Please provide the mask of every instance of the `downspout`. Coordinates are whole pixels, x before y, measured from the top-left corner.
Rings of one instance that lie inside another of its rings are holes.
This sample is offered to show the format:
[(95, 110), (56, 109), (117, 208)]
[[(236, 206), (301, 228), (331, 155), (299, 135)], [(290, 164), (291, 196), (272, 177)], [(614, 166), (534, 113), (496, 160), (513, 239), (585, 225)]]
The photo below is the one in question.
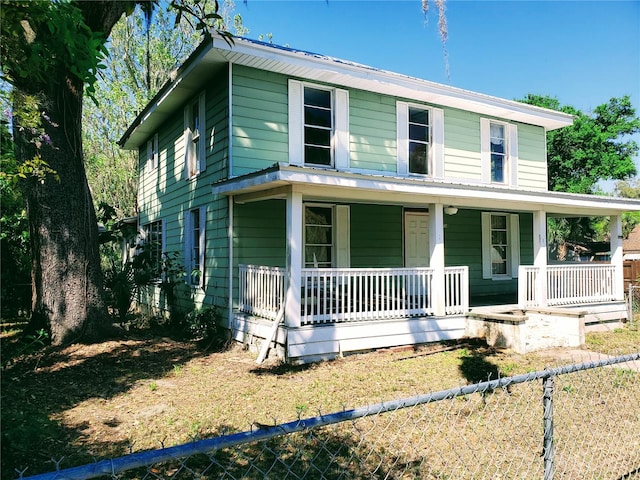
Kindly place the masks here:
[[(228, 200), (228, 268), (228, 325), (231, 331), (233, 324), (233, 270), (234, 260), (233, 237), (234, 224), (233, 220), (234, 216), (234, 197), (229, 195)], [(227, 178), (231, 178), (233, 170), (233, 150), (232, 146), (233, 142), (233, 129), (232, 125), (233, 121), (232, 99), (233, 95), (232, 82), (233, 78), (232, 71), (232, 63), (228, 63), (228, 144), (227, 149), (228, 151)]]
[(231, 331), (233, 324), (233, 282), (234, 260), (233, 237), (233, 225), (234, 211), (233, 209), (234, 197), (229, 195), (228, 200), (228, 219), (229, 217), (228, 229), (228, 273), (228, 325)]
[(229, 63), (228, 66), (228, 173), (227, 177), (232, 179), (233, 175), (233, 147), (232, 149), (233, 141), (233, 70), (232, 63)]

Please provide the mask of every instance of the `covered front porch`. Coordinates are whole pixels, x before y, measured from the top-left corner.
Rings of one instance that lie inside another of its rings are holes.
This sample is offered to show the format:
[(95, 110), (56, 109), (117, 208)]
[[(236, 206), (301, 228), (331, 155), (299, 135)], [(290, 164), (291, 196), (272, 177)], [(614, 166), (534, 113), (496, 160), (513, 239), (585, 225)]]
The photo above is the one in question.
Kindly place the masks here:
[[(597, 310), (599, 315), (624, 318), (623, 299), (621, 212), (626, 208), (620, 201), (610, 202), (551, 192), (523, 192), (508, 188), (499, 189), (477, 186), (453, 186), (436, 182), (376, 178), (297, 167), (278, 167), (273, 171), (224, 182), (213, 191), (229, 196), (230, 224), (230, 284), (229, 325), (238, 341), (252, 342), (256, 339), (276, 346), (288, 361), (297, 362), (331, 358), (346, 352), (454, 339), (469, 335), (468, 318), (477, 305), (493, 306), (498, 298), (512, 310), (541, 312), (562, 309), (584, 318)], [(609, 215), (611, 228), (611, 262), (604, 263), (549, 265), (546, 241), (548, 215)]]
[(544, 269), (532, 266), (520, 266), (519, 287), (519, 303), (470, 307), (468, 291), (468, 267), (446, 267), (444, 274), (444, 315), (436, 315), (434, 292), (434, 270), (429, 268), (307, 268), (302, 270), (300, 326), (292, 327), (279, 323), (283, 318), (283, 301), (286, 290), (286, 268), (251, 265), (239, 265), (239, 303), (235, 318), (238, 333), (249, 331), (265, 341), (279, 343), (283, 354), (291, 361), (309, 361), (333, 357), (347, 352), (455, 339), (465, 336), (483, 336), (491, 343), (525, 352), (530, 350), (555, 346), (577, 346), (583, 342), (585, 328), (597, 328), (612, 322), (619, 322), (626, 314), (625, 305), (616, 291), (615, 266), (602, 264), (548, 266)]

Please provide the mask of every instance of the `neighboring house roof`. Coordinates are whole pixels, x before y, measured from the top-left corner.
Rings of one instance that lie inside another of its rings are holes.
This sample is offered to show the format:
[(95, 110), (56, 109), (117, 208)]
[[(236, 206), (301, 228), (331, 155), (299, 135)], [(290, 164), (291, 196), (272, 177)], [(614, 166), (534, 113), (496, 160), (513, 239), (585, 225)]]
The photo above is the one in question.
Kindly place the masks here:
[(390, 204), (408, 205), (412, 203), (423, 206), (427, 195), (443, 204), (461, 207), (472, 207), (500, 210), (543, 210), (550, 215), (568, 216), (619, 215), (624, 211), (640, 211), (640, 201), (626, 198), (523, 189), (504, 186), (469, 183), (454, 183), (443, 180), (386, 176), (376, 176), (309, 167), (292, 166), (285, 164), (277, 164), (269, 168), (246, 175), (219, 182), (213, 185), (213, 194), (237, 195), (236, 200), (241, 203), (268, 198), (285, 198), (287, 185), (298, 185), (304, 189), (305, 196), (319, 200), (344, 201), (383, 201)]
[(637, 225), (630, 233), (627, 238), (623, 240), (623, 250), (625, 254), (629, 254), (640, 253), (640, 225)]
[(183, 65), (173, 74), (171, 79), (137, 117), (118, 143), (125, 149), (137, 148), (178, 108), (199, 89), (203, 86), (213, 71), (230, 63), (243, 65), (300, 78), (415, 100), (544, 127), (548, 130), (556, 129), (572, 124), (573, 117), (565, 113), (487, 95), (412, 77), (326, 56), (242, 38), (235, 38), (235, 44), (230, 46), (222, 37), (215, 35), (204, 40)]

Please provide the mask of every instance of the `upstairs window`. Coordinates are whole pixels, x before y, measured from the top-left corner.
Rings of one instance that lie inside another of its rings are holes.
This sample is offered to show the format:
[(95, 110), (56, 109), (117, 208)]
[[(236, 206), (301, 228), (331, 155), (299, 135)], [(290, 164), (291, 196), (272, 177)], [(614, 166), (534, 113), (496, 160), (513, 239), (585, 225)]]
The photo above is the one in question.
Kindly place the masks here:
[(490, 124), (490, 147), (491, 169), (491, 183), (505, 183), (505, 173), (507, 162), (507, 148), (506, 130), (505, 125), (492, 122)]
[(419, 175), (440, 178), (444, 178), (444, 109), (399, 101), (396, 104), (397, 150), (397, 173), (403, 176), (410, 175)]
[(147, 141), (147, 154), (146, 167), (147, 171), (152, 171), (158, 167), (158, 158), (159, 154), (158, 147), (158, 135), (159, 134), (155, 133), (152, 138)]
[(429, 115), (429, 111), (425, 109), (421, 109), (413, 107), (409, 107), (408, 116), (409, 168), (409, 173), (426, 175), (430, 174), (429, 162), (430, 140)]
[(332, 97), (331, 91), (317, 88), (305, 87), (304, 90), (304, 164), (330, 166), (333, 164), (332, 140), (334, 128), (333, 124)]
[(289, 161), (291, 165), (345, 169), (349, 168), (349, 96), (348, 91), (331, 87), (304, 83), (297, 80), (289, 80), (288, 97)]
[(184, 158), (185, 166), (184, 174), (186, 179), (193, 178), (203, 172), (206, 168), (206, 148), (205, 109), (205, 99), (204, 92), (188, 104), (184, 112)]
[(517, 125), (509, 123), (480, 118), (480, 124), (482, 171), (482, 181), (485, 183), (500, 184), (513, 186), (517, 186), (518, 168), (518, 132)]

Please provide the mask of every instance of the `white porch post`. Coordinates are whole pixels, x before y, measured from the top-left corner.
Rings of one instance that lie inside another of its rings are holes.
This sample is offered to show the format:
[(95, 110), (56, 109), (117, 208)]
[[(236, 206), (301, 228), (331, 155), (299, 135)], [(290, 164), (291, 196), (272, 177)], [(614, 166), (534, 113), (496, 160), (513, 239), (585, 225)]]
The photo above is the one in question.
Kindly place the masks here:
[(433, 276), (431, 284), (432, 305), (435, 316), (443, 316), (446, 314), (445, 295), (445, 267), (444, 244), (444, 227), (443, 204), (431, 204), (429, 211), (429, 240), (430, 266), (433, 270)]
[(287, 277), (285, 307), (285, 322), (287, 326), (294, 327), (300, 326), (301, 299), (301, 282), (303, 250), (303, 217), (302, 194), (295, 187), (291, 187), (286, 198), (286, 267)]
[(624, 294), (623, 249), (622, 219), (621, 215), (612, 215), (610, 218), (610, 236), (611, 264), (615, 267), (614, 276), (614, 295), (616, 300), (624, 300)]
[(536, 280), (535, 290), (536, 294), (535, 297), (538, 301), (539, 306), (547, 306), (547, 261), (548, 257), (547, 242), (547, 219), (545, 210), (533, 211), (533, 239), (534, 261), (534, 266), (539, 268)]

